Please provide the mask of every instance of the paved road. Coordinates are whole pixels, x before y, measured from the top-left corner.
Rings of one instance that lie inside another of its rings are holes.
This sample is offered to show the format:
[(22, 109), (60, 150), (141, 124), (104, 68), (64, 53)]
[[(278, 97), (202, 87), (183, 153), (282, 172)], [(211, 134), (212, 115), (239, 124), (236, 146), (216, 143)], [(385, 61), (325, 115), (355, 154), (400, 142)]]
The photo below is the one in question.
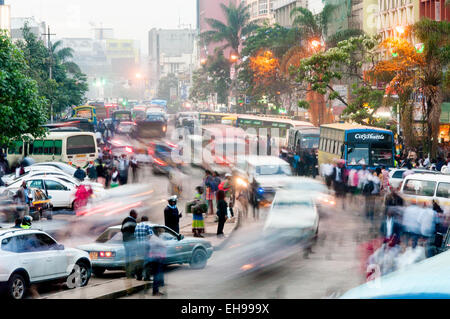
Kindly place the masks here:
[[(237, 299), (254, 298), (258, 299), (271, 298), (330, 298), (339, 295), (349, 289), (362, 283), (365, 278), (361, 275), (357, 246), (369, 231), (371, 224), (367, 222), (358, 211), (360, 206), (356, 204), (347, 210), (337, 209), (329, 212), (321, 217), (319, 241), (307, 259), (303, 255), (300, 250), (284, 261), (266, 268), (260, 272), (242, 276), (241, 266), (235, 257), (246, 252), (241, 246), (252, 245), (253, 235), (258, 238), (263, 222), (255, 223), (247, 223), (231, 237), (227, 247), (233, 248), (215, 252), (204, 270), (198, 271), (191, 270), (188, 266), (170, 267), (166, 275), (167, 286), (164, 288), (168, 298), (212, 298)], [(155, 298), (144, 291), (125, 298)], [(232, 254), (232, 249), (237, 249), (236, 253)], [(268, 254), (274, 253), (267, 250)]]

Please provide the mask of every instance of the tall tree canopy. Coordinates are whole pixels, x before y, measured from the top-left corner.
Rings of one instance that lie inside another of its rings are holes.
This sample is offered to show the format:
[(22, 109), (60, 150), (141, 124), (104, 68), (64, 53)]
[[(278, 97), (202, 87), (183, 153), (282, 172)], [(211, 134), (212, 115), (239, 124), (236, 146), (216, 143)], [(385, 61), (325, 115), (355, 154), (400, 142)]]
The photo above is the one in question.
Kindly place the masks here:
[(20, 137), (25, 134), (30, 134), (36, 137), (42, 136), (45, 132), (41, 125), (46, 122), (46, 118), (45, 105), (47, 101), (39, 95), (38, 87), (35, 81), (29, 76), (31, 71), (25, 60), (22, 52), (11, 41), (7, 35), (1, 32), (0, 37), (0, 140), (0, 145), (8, 144), (12, 139)]

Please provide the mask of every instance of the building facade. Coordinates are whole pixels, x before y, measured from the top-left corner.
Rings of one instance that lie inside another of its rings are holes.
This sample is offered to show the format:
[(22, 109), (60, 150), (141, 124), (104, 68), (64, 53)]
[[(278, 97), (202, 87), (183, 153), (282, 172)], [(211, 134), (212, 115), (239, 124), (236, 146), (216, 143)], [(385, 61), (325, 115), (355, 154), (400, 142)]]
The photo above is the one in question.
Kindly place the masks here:
[(278, 0), (274, 2), (273, 11), (275, 23), (287, 28), (292, 27), (294, 18), (291, 18), (291, 11), (297, 7), (301, 7), (308, 8), (308, 0)]
[(265, 22), (271, 24), (275, 22), (274, 12), (273, 11), (276, 0), (241, 0), (249, 7), (250, 16), (250, 20), (259, 23), (263, 23)]
[(150, 86), (154, 89), (152, 93), (156, 93), (157, 87), (160, 79), (170, 74), (175, 74), (181, 84), (178, 91), (178, 97), (187, 98), (186, 93), (191, 84), (192, 73), (198, 60), (197, 56), (198, 52), (196, 43), (197, 39), (197, 30), (191, 29), (157, 29), (155, 28), (149, 31), (149, 78)]
[(446, 0), (420, 0), (420, 8), (419, 10), (420, 18), (428, 18), (432, 20), (439, 21), (450, 21), (450, 4), (446, 5)]

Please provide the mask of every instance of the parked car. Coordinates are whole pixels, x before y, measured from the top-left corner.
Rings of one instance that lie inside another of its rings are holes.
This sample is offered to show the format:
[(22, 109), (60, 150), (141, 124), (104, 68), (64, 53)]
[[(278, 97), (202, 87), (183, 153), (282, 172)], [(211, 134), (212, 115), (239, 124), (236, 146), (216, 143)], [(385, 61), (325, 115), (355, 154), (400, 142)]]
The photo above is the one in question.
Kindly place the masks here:
[[(51, 201), (54, 208), (69, 208), (73, 209), (74, 205), (75, 195), (78, 186), (82, 184), (68, 180), (68, 179), (57, 176), (33, 176), (22, 179), (26, 181), (28, 187), (40, 189), (44, 191), (47, 196), (51, 197)], [(6, 188), (9, 190), (15, 192), (20, 188), (22, 181), (17, 181)], [(95, 196), (100, 198), (105, 193), (103, 188), (92, 187)]]
[[(48, 221), (53, 219), (52, 211), (53, 205), (51, 202), (51, 197), (47, 196), (42, 190), (34, 188), (30, 188), (31, 201), (29, 207), (29, 215), (35, 220), (39, 220), (45, 217)], [(24, 205), (18, 204), (15, 198), (16, 192), (5, 190), (0, 197), (0, 221), (9, 223), (13, 222), (18, 217), (25, 211)]]
[(414, 174), (406, 176), (401, 187), (400, 194), (405, 201), (410, 204), (421, 204), (426, 203), (430, 205), (434, 199), (442, 207), (446, 207), (450, 206), (450, 175), (438, 174)]
[[(401, 186), (401, 185), (403, 181), (403, 173), (408, 169), (404, 168), (399, 168), (401, 169), (394, 169), (389, 172), (389, 186), (390, 186), (396, 189)], [(439, 174), (439, 172), (423, 169), (412, 169), (416, 175), (416, 173), (423, 174)]]
[(66, 248), (62, 245), (58, 244), (51, 236), (44, 232), (36, 230), (24, 230), (23, 229), (0, 229), (0, 240), (1, 244), (0, 251), (0, 289), (12, 299), (21, 299), (25, 297), (28, 288), (33, 284), (55, 281), (60, 281), (65, 282), (68, 288), (75, 288), (77, 281), (81, 287), (88, 285), (91, 274), (91, 262), (87, 253), (79, 249)]
[[(198, 238), (185, 237), (162, 225), (148, 223), (152, 228), (153, 234), (159, 234), (159, 238), (164, 240), (167, 245), (166, 256), (164, 262), (166, 265), (187, 263), (194, 269), (201, 269), (205, 267), (213, 252), (213, 248), (210, 242), (204, 239)], [(85, 251), (89, 254), (92, 261), (93, 273), (98, 276), (102, 275), (107, 270), (125, 270), (125, 253), (121, 230), (121, 226), (112, 226), (100, 235), (94, 243), (80, 246), (78, 248)]]
[[(73, 166), (60, 162), (46, 162), (42, 163), (37, 163), (30, 166), (25, 167), (25, 174), (19, 177), (19, 178), (32, 172), (62, 172), (68, 175), (73, 176), (76, 170)], [(6, 185), (10, 185), (17, 180), (15, 173), (11, 173), (2, 177), (3, 180)]]

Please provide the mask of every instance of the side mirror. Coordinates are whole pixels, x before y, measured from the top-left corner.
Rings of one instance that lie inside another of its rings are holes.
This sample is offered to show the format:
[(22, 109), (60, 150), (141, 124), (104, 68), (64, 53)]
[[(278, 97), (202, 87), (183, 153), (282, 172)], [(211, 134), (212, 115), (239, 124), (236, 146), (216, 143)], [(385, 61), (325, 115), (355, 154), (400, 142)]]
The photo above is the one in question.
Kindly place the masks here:
[(48, 199), (52, 199), (52, 196), (48, 196)]
[(184, 235), (179, 234), (178, 237), (179, 242), (180, 241), (184, 239)]

